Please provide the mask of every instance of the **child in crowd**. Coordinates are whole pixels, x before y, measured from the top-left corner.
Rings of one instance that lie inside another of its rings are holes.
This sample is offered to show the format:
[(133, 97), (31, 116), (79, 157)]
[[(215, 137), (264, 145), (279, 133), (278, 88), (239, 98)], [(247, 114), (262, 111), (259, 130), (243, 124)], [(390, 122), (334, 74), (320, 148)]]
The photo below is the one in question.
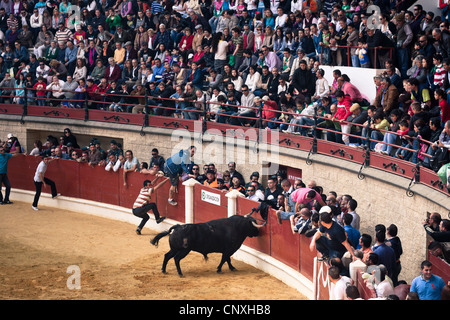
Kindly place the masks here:
[(369, 68), (370, 66), (370, 61), (367, 49), (367, 44), (365, 39), (361, 38), (358, 41), (358, 49), (356, 50), (356, 54), (357, 54), (359, 59), (360, 65), (363, 68)]

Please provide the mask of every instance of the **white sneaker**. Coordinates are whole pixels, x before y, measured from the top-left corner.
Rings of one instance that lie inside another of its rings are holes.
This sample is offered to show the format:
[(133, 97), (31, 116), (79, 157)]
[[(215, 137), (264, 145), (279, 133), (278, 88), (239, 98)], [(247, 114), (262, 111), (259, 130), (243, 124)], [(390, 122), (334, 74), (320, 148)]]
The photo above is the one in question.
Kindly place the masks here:
[(36, 207), (32, 206), (32, 209), (36, 211), (40, 210)]
[(169, 199), (168, 202), (170, 205), (175, 206), (177, 205), (177, 202), (172, 199)]
[(59, 197), (60, 195), (61, 197), (61, 193), (57, 193), (57, 195), (51, 198), (54, 199), (55, 199)]

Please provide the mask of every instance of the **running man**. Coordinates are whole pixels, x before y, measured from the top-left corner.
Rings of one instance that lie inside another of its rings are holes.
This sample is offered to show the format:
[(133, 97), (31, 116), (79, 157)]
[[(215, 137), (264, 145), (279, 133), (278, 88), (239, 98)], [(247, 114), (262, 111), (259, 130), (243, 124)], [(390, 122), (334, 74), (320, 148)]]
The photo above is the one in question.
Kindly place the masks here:
[(45, 176), (46, 171), (49, 163), (57, 158), (53, 158), (46, 156), (42, 156), (42, 160), (39, 164), (36, 170), (34, 178), (34, 182), (36, 190), (34, 200), (32, 205), (32, 209), (36, 211), (40, 209), (37, 207), (43, 185), (45, 189), (48, 184), (51, 187), (52, 199), (54, 199), (61, 195), (61, 194), (57, 192), (56, 186), (54, 182)]
[(165, 183), (169, 180), (165, 179), (155, 186), (154, 185), (159, 178), (164, 176), (163, 174), (158, 173), (153, 181), (147, 180), (143, 181), (143, 187), (140, 192), (133, 205), (132, 213), (136, 216), (143, 219), (139, 225), (136, 230), (137, 235), (141, 235), (141, 231), (144, 226), (149, 219), (148, 211), (152, 210), (155, 216), (156, 223), (160, 223), (167, 217), (160, 217), (160, 215), (155, 202), (151, 202), (151, 197), (152, 193), (161, 187)]

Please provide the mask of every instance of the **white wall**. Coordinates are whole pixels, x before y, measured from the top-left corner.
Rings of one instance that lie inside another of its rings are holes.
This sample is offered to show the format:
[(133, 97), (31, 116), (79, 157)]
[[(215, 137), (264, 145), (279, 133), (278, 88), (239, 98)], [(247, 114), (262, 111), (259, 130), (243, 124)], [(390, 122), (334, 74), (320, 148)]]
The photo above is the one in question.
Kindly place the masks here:
[(409, 10), (413, 11), (414, 5), (420, 4), (421, 5), (422, 5), (424, 11), (429, 12), (429, 11), (434, 12), (435, 16), (440, 16), (442, 12), (441, 11), (439, 8), (439, 0), (418, 0), (420, 1), (416, 1), (409, 9)]
[(350, 82), (357, 87), (365, 98), (372, 104), (376, 94), (376, 88), (373, 79), (374, 76), (381, 73), (384, 70), (380, 69), (358, 68), (341, 66), (337, 66), (333, 67), (324, 65), (320, 66), (325, 72), (325, 77), (331, 87), (333, 80), (333, 71), (338, 68), (342, 74), (347, 74), (350, 79)]

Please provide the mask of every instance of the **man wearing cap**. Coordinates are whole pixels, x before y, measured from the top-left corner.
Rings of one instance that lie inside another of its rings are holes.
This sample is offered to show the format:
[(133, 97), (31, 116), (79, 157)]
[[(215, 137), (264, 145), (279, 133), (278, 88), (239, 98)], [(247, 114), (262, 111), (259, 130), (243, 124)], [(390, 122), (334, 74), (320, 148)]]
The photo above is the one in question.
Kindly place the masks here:
[[(0, 205), (8, 204), (12, 204), (12, 203), (9, 199), (10, 192), (11, 188), (11, 185), (7, 175), (7, 164), (10, 159), (15, 156), (20, 155), (22, 154), (18, 152), (14, 153), (6, 153), (5, 147), (1, 144), (0, 145)], [(2, 183), (5, 187), (5, 195), (3, 198), (3, 195), (1, 191), (2, 185)], [(8, 137), (9, 139), (9, 134)]]
[(202, 45), (202, 41), (204, 36), (203, 29), (202, 25), (199, 24), (195, 26), (195, 31), (196, 31), (193, 37), (192, 44), (192, 48), (196, 49), (197, 47)]
[(214, 188), (218, 188), (218, 184), (215, 172), (214, 170), (208, 169), (206, 173), (206, 180), (202, 183), (206, 186), (208, 186)]
[(127, 41), (125, 44), (125, 59), (124, 61), (136, 59), (138, 59), (138, 54), (136, 50), (135, 48), (134, 50), (133, 44), (131, 41)]
[(328, 206), (323, 206), (319, 212), (319, 230), (314, 235), (309, 246), (311, 251), (318, 250), (321, 255), (321, 259), (325, 260), (328, 258), (336, 257), (341, 258), (347, 250), (352, 256), (354, 251), (347, 239), (346, 233), (344, 228), (336, 222), (332, 220), (332, 209)]
[[(352, 113), (347, 119), (347, 123), (353, 123), (362, 125), (367, 121), (368, 117), (368, 111), (365, 109), (361, 108), (361, 107), (358, 103), (354, 103), (350, 108), (350, 112)], [(357, 131), (353, 133), (360, 136), (362, 132), (362, 130), (361, 126), (355, 126)]]

